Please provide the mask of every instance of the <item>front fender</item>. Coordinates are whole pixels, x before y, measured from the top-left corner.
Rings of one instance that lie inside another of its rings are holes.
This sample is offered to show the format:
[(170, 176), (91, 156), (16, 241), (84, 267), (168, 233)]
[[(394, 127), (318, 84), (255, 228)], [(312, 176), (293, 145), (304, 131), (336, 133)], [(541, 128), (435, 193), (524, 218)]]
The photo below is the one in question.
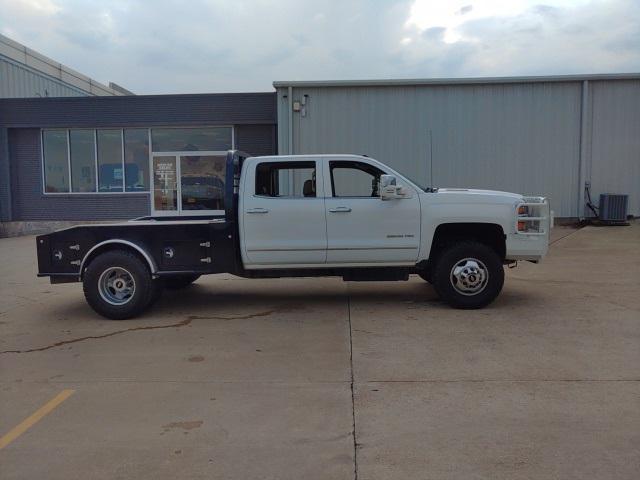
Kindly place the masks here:
[(489, 203), (477, 203), (430, 202), (422, 206), (422, 216), (421, 235), (422, 241), (419, 254), (419, 260), (428, 260), (437, 227), (443, 224), (468, 223), (481, 223), (499, 225), (507, 236), (515, 231), (514, 205)]

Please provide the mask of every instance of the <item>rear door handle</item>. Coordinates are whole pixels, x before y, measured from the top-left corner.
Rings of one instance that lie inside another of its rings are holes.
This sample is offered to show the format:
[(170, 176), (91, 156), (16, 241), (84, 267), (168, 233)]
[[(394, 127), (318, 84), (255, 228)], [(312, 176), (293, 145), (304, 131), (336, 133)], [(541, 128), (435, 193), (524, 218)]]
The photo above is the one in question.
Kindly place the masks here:
[(329, 212), (336, 213), (344, 213), (351, 212), (351, 208), (350, 207), (346, 207), (342, 206), (341, 207), (337, 207), (329, 209)]
[(246, 213), (249, 214), (264, 214), (268, 213), (268, 209), (262, 208), (255, 208), (247, 210), (246, 209)]

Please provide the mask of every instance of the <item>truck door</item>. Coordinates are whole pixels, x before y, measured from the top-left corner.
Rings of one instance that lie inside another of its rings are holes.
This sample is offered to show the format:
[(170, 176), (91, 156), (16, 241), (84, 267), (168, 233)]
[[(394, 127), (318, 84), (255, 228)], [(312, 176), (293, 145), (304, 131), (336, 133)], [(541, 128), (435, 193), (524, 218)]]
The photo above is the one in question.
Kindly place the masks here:
[(319, 159), (287, 161), (275, 159), (262, 159), (256, 158), (245, 161), (242, 188), (240, 194), (241, 237), (243, 261), (246, 268), (255, 268), (260, 265), (283, 266), (324, 264), (326, 257), (327, 239), (324, 200), (322, 190), (322, 179)]
[(325, 162), (325, 187), (327, 195), (325, 202), (328, 240), (327, 264), (337, 263), (398, 264), (414, 265), (417, 259), (420, 241), (420, 207), (418, 195), (411, 186), (406, 186), (410, 193), (407, 197), (382, 201), (378, 193), (380, 175), (386, 173), (375, 165), (364, 161), (344, 160), (330, 160)]

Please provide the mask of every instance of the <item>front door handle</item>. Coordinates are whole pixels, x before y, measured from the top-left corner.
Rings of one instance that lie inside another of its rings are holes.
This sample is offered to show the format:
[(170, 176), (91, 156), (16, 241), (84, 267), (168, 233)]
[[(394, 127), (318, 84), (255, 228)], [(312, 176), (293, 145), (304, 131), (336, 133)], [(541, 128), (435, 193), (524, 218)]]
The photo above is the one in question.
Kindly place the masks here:
[(351, 212), (351, 208), (349, 207), (339, 206), (341, 207), (337, 207), (329, 209), (329, 212), (336, 213), (344, 213)]
[(264, 214), (268, 213), (268, 209), (262, 208), (255, 208), (247, 210), (246, 209), (246, 213), (251, 214)]

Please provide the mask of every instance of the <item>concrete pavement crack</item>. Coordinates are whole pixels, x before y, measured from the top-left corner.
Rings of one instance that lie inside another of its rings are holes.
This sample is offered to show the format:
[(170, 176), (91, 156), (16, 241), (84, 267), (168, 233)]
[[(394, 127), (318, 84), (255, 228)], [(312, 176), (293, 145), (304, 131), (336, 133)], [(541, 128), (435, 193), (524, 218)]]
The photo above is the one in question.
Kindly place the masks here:
[(0, 354), (17, 354), (39, 352), (66, 345), (80, 342), (88, 340), (93, 340), (106, 338), (126, 333), (145, 330), (152, 330), (172, 328), (178, 328), (186, 326), (190, 324), (195, 320), (241, 320), (271, 315), (278, 310), (276, 309), (244, 315), (236, 316), (198, 316), (192, 315), (177, 323), (160, 325), (153, 325), (133, 327), (115, 331), (100, 335), (94, 335), (59, 341), (42, 347), (20, 350), (10, 350), (0, 351)]
[(354, 455), (354, 480), (358, 480), (358, 473), (357, 450), (358, 448), (356, 426), (355, 407), (354, 384), (353, 353), (353, 342), (351, 316), (350, 296), (347, 286), (347, 302), (348, 312), (349, 334), (350, 371), (350, 384), (351, 396), (352, 418), (353, 453)]

